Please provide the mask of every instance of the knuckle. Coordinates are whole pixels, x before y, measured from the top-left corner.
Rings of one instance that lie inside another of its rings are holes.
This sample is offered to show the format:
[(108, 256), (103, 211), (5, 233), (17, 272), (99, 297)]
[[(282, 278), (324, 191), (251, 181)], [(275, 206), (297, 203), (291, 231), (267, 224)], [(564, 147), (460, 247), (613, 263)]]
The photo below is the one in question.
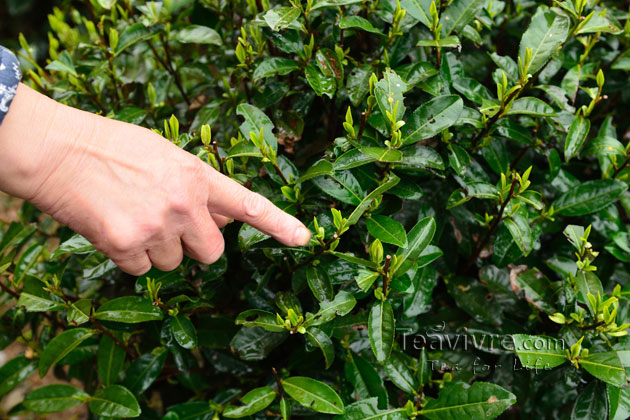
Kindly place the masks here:
[(214, 244), (214, 247), (208, 254), (207, 260), (203, 263), (208, 264), (212, 264), (219, 260), (222, 255), (223, 255), (225, 247), (225, 245), (224, 241), (222, 237), (218, 237)]
[(248, 193), (243, 201), (244, 211), (246, 215), (254, 219), (263, 219), (267, 214), (268, 210), (268, 205), (269, 201), (261, 195), (257, 193)]

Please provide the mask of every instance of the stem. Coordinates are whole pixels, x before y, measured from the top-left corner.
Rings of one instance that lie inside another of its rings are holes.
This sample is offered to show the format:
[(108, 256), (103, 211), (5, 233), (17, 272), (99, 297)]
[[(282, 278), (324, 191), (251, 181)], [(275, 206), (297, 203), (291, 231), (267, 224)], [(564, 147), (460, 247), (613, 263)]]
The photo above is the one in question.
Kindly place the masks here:
[(112, 333), (106, 329), (96, 320), (91, 320), (94, 327), (114, 341), (115, 344), (124, 349), (127, 354), (131, 359), (135, 358), (135, 353), (131, 349), (131, 348), (122, 342)]
[(493, 221), (488, 231), (481, 242), (477, 245), (467, 265), (466, 264), (466, 269), (470, 268), (478, 258), (484, 248), (485, 248), (491, 237), (494, 233), (503, 217), (504, 212), (514, 193), (514, 191), (518, 182), (516, 178), (514, 178), (510, 189), (508, 194), (506, 198), (503, 202), (500, 209), (498, 214)]
[(366, 122), (367, 118), (367, 114), (364, 110), (361, 115), (361, 119), (360, 126), (357, 137), (357, 141), (359, 141), (361, 138), (362, 137)]
[(278, 392), (281, 399), (284, 398), (283, 391), (283, 390), (280, 379), (276, 370), (275, 367), (272, 367), (272, 372), (278, 388)]
[(172, 61), (170, 53), (170, 50), (163, 34), (160, 34), (160, 40), (161, 40), (166, 57), (166, 61), (168, 65), (167, 71), (173, 76), (176, 85), (186, 103), (190, 106), (191, 102), (183, 87), (180, 76), (176, 69), (172, 65)]
[(384, 277), (383, 284), (383, 293), (386, 297), (388, 291), (390, 279), (388, 273), (389, 275), (389, 269), (391, 264), (392, 256), (387, 254), (383, 272)]
[(17, 299), (19, 298), (19, 294), (15, 291), (11, 289), (2, 282), (0, 280), (0, 288), (5, 292)]
[(295, 273), (298, 269), (312, 263), (315, 259), (324, 254), (331, 243), (339, 238), (339, 236), (336, 232), (331, 239), (324, 243), (321, 249), (316, 253), (312, 255), (307, 259), (291, 268), (291, 273)]

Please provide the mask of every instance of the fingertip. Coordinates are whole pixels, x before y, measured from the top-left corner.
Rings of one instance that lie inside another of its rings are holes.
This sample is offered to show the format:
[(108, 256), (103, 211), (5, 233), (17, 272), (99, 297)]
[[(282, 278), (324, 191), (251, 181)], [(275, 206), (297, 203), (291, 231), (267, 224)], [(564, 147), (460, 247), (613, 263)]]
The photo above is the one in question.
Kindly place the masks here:
[(304, 246), (308, 244), (311, 238), (311, 232), (307, 228), (303, 226), (299, 226), (295, 231), (293, 236), (293, 240), (294, 246)]

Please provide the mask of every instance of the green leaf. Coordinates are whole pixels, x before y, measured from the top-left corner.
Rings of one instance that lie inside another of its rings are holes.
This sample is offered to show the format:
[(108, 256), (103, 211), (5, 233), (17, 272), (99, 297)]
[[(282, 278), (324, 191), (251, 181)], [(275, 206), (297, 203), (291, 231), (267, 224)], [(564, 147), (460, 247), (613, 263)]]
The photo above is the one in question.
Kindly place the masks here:
[(235, 320), (235, 325), (242, 325), (248, 327), (259, 327), (272, 332), (281, 332), (285, 330), (283, 325), (278, 324), (276, 315), (267, 311), (256, 309), (250, 309), (239, 314)]
[(454, 383), (448, 384), (441, 390), (437, 399), (429, 399), (428, 403), (420, 410), (420, 414), (431, 420), (465, 419), (470, 420), (490, 420), (497, 417), (516, 402), (516, 396), (496, 384), (481, 382), (474, 382), (471, 387), (463, 383)]
[(317, 300), (321, 302), (331, 300), (334, 295), (333, 285), (327, 272), (319, 267), (309, 266), (306, 269), (306, 278), (310, 289)]
[(67, 313), (67, 318), (68, 322), (74, 325), (79, 325), (84, 323), (88, 321), (91, 313), (92, 304), (91, 299), (81, 299), (77, 301), (72, 303)]
[(43, 245), (37, 244), (33, 244), (21, 255), (14, 269), (13, 276), (13, 284), (20, 284), (35, 265), (37, 262), (44, 249)]
[(333, 176), (327, 176), (314, 178), (312, 182), (321, 190), (332, 197), (344, 203), (354, 205), (356, 206), (360, 204), (365, 193), (355, 176), (349, 171), (344, 171), (342, 172), (338, 172)]
[(348, 5), (362, 2), (364, 0), (316, 0), (313, 5), (312, 10), (316, 10), (321, 8), (332, 7), (336, 7)]
[(411, 229), (407, 235), (408, 243), (407, 247), (400, 249), (397, 253), (400, 257), (398, 265), (392, 269), (396, 270), (408, 259), (414, 259), (418, 258), (431, 242), (435, 234), (436, 228), (435, 218), (431, 217), (427, 217), (422, 219)]
[(523, 97), (514, 101), (507, 115), (519, 115), (542, 116), (554, 116), (556, 113), (552, 107), (545, 102), (537, 98), (531, 97)]
[(361, 290), (365, 292), (369, 290), (374, 283), (381, 275), (377, 272), (369, 270), (363, 269), (359, 269), (355, 278), (357, 285)]
[(315, 327), (311, 327), (306, 330), (306, 335), (311, 344), (318, 347), (321, 351), (324, 357), (326, 370), (330, 367), (334, 359), (335, 354), (334, 351), (334, 346), (330, 337), (321, 330)]
[(67, 253), (71, 253), (77, 255), (81, 255), (88, 254), (94, 251), (93, 245), (86, 239), (82, 235), (75, 234), (69, 239), (60, 244), (59, 246), (50, 257), (52, 260), (56, 260), (62, 255)]
[(455, 0), (441, 13), (440, 20), (442, 34), (446, 36), (450, 35), (453, 31), (460, 32), (467, 24), (471, 22), (480, 11), (485, 4), (484, 0)]
[(588, 297), (588, 294), (592, 294), (595, 298), (600, 294), (603, 298), (604, 293), (602, 284), (599, 278), (592, 272), (579, 271), (577, 275), (577, 282), (578, 300), (586, 305), (589, 309), (592, 315), (595, 315), (596, 309), (591, 307)]
[(294, 71), (299, 69), (299, 67), (295, 61), (290, 59), (278, 57), (269, 57), (260, 62), (253, 73), (254, 80), (270, 77), (277, 75), (286, 75)]
[(37, 368), (35, 361), (28, 359), (22, 355), (20, 355), (12, 359), (0, 366), (0, 397), (2, 397), (10, 392), (23, 381), (34, 372)]
[(503, 220), (511, 235), (517, 245), (525, 257), (531, 252), (533, 245), (533, 240), (531, 230), (527, 218), (524, 217), (518, 214), (514, 214), (513, 216)]
[(422, 348), (419, 356), (418, 363), (418, 367), (417, 376), (419, 384), (421, 388), (428, 384), (430, 379), (432, 376), (432, 369), (431, 362), (427, 353), (426, 348)]
[(586, 357), (580, 358), (579, 365), (585, 370), (595, 377), (606, 383), (622, 388), (627, 386), (628, 379), (625, 372), (624, 367), (618, 354), (614, 351), (608, 351), (610, 352), (598, 353), (591, 353)]
[(174, 33), (174, 39), (182, 43), (211, 44), (220, 46), (223, 42), (219, 33), (210, 27), (199, 25), (190, 25)]
[(380, 215), (373, 215), (372, 217), (366, 220), (366, 225), (369, 232), (372, 236), (386, 243), (392, 244), (404, 248), (406, 248), (408, 244), (406, 233), (404, 227), (398, 222), (386, 216)]
[(274, 150), (277, 150), (277, 139), (273, 133), (274, 125), (273, 123), (265, 113), (255, 106), (245, 103), (238, 105), (236, 111), (237, 115), (244, 117), (244, 121), (240, 127), (240, 131), (246, 139), (249, 139), (252, 132), (258, 135), (262, 128), (265, 143)]
[(338, 292), (334, 299), (331, 301), (325, 301), (320, 303), (320, 308), (319, 313), (315, 314), (316, 320), (312, 325), (320, 325), (329, 321), (338, 316), (343, 316), (349, 314), (356, 304), (356, 299), (349, 293), (343, 290)]
[(410, 117), (403, 129), (403, 144), (408, 145), (436, 135), (453, 125), (457, 121), (463, 109), (463, 101), (458, 95), (446, 95), (434, 98), (426, 102), (415, 110)]
[(606, 388), (608, 398), (609, 414), (609, 420), (627, 420), (630, 416), (630, 388), (620, 388), (611, 385), (607, 385)]
[(449, 48), (456, 48), (461, 49), (461, 42), (459, 38), (453, 34), (449, 36), (436, 40), (434, 39), (429, 39), (421, 40), (417, 42), (416, 46), (421, 47)]
[(382, 147), (363, 147), (359, 148), (360, 152), (368, 156), (377, 161), (381, 162), (394, 163), (402, 161), (403, 155), (401, 151), (399, 150)]
[(65, 331), (52, 339), (44, 349), (39, 360), (38, 370), (40, 377), (44, 377), (48, 370), (73, 350), (79, 346), (82, 342), (91, 337), (96, 333), (96, 331), (84, 328), (73, 328)]
[(539, 369), (549, 369), (561, 365), (567, 361), (564, 341), (544, 336), (536, 336), (520, 334), (512, 335), (515, 351), (524, 367)]
[(116, 344), (114, 340), (108, 336), (104, 334), (100, 341), (97, 354), (97, 368), (99, 376), (103, 384), (106, 386), (114, 384), (118, 380), (119, 374), (123, 367), (126, 353), (124, 349)]
[(415, 145), (417, 146), (406, 147), (402, 150), (404, 154), (403, 161), (398, 165), (408, 168), (423, 169), (428, 168), (441, 170), (445, 169), (444, 161), (438, 152), (428, 147)]
[(284, 391), (295, 400), (306, 407), (321, 413), (334, 414), (342, 414), (344, 411), (344, 405), (338, 394), (329, 386), (324, 383), (311, 378), (295, 376), (284, 379), (281, 381)]
[(339, 23), (339, 27), (342, 29), (359, 29), (376, 34), (383, 35), (383, 33), (377, 29), (366, 19), (359, 16), (344, 16)]
[(389, 301), (384, 300), (374, 303), (370, 311), (368, 322), (368, 328), (370, 343), (374, 354), (377, 360), (382, 363), (388, 360), (393, 346), (395, 335), (395, 319), (392, 307)]
[[(405, 112), (404, 99), (403, 93), (407, 91), (407, 85), (393, 70), (388, 68), (385, 71), (382, 78), (374, 85), (374, 94), (383, 117), (387, 116), (387, 112), (391, 113), (398, 121), (401, 120)], [(394, 115), (394, 108), (396, 108), (396, 114)]]
[(175, 339), (182, 348), (191, 349), (197, 347), (197, 332), (192, 322), (185, 316), (180, 314), (169, 319), (169, 323)]
[(77, 72), (71, 56), (67, 51), (63, 51), (59, 56), (57, 60), (52, 61), (51, 63), (46, 66), (46, 70), (69, 74), (75, 77), (79, 77)]
[(606, 136), (602, 136), (591, 140), (588, 142), (583, 150), (583, 155), (608, 156), (625, 156), (625, 149), (622, 143), (615, 138)]
[(369, 80), (373, 71), (368, 64), (353, 68), (349, 75), (346, 83), (346, 87), (348, 91), (348, 95), (350, 100), (355, 107), (358, 106), (368, 93), (369, 91)]
[(45, 285), (35, 277), (27, 276), (24, 282), (24, 286), (17, 303), (18, 306), (24, 306), (28, 312), (47, 312), (64, 310), (66, 307), (61, 299), (44, 290)]
[(239, 399), (244, 404), (239, 406), (232, 405), (228, 405), (222, 413), (224, 417), (231, 418), (240, 418), (252, 415), (263, 410), (273, 402), (277, 395), (275, 390), (271, 387), (265, 386), (250, 391)]
[(164, 30), (164, 26), (160, 24), (153, 25), (148, 27), (139, 22), (126, 28), (121, 34), (115, 50), (115, 55), (118, 55), (128, 48), (140, 42), (148, 40), (160, 32)]
[(532, 59), (528, 72), (533, 75), (545, 66), (548, 61), (557, 50), (565, 41), (569, 33), (570, 21), (568, 17), (564, 15), (559, 15), (551, 11), (546, 6), (541, 6), (537, 10), (531, 21), (530, 25), (524, 33), (521, 40), (519, 48), (519, 57), (524, 61), (526, 54), (526, 48), (532, 49)]
[(408, 419), (407, 410), (404, 408), (388, 409), (389, 410), (379, 409), (376, 398), (370, 398), (355, 402), (350, 405), (346, 406), (343, 415), (335, 417), (335, 420), (404, 420)]
[(577, 155), (587, 138), (591, 124), (589, 119), (579, 115), (574, 118), (574, 119), (568, 131), (565, 142), (564, 153), (565, 159), (567, 162), (572, 158)]
[(351, 226), (358, 222), (360, 218), (365, 212), (373, 202), (375, 199), (379, 197), (385, 192), (396, 186), (400, 180), (396, 175), (392, 174), (377, 187), (369, 193), (353, 211), (347, 219), (346, 226)]
[(316, 66), (309, 64), (306, 68), (305, 73), (306, 79), (308, 83), (313, 89), (318, 96), (325, 95), (332, 99), (334, 97), (337, 87), (337, 83), (335, 78), (331, 76), (325, 76)]
[(418, 20), (424, 25), (428, 28), (430, 28), (432, 21), (430, 15), (430, 11), (431, 1), (427, 0), (401, 0), (400, 3), (402, 8), (406, 10), (409, 15)]
[(556, 312), (555, 308), (550, 302), (554, 293), (554, 288), (547, 277), (537, 269), (529, 269), (517, 275), (516, 279), (517, 285), (517, 295), (519, 286), (524, 293), (524, 297), (527, 301), (541, 310), (548, 314), (552, 314)]
[(593, 381), (584, 388), (575, 401), (571, 415), (571, 420), (581, 420), (606, 419), (607, 415), (606, 393), (603, 384), (597, 381)]
[(168, 353), (165, 347), (155, 348), (151, 353), (146, 353), (139, 357), (127, 368), (124, 383), (125, 387), (134, 394), (139, 395), (146, 391), (158, 377), (162, 370)]
[(417, 394), (416, 388), (417, 388), (416, 378), (413, 373), (400, 354), (394, 351), (383, 366), (385, 371), (392, 383), (405, 392), (409, 394)]
[(371, 163), (375, 161), (375, 159), (364, 154), (358, 149), (352, 149), (340, 156), (334, 163), (334, 169), (338, 171), (342, 171), (365, 165)]
[(485, 100), (492, 101), (496, 101), (496, 100), (490, 90), (476, 80), (471, 78), (463, 77), (459, 77), (453, 80), (453, 88), (463, 95), (472, 102), (482, 105)]
[(113, 299), (100, 306), (94, 313), (94, 318), (99, 320), (114, 321), (124, 323), (136, 323), (159, 320), (163, 319), (163, 315), (159, 307), (153, 305), (151, 301), (138, 296), (125, 296)]
[(111, 385), (97, 391), (90, 399), (89, 404), (89, 408), (92, 413), (104, 417), (137, 417), (141, 414), (141, 410), (137, 401), (133, 394), (123, 386), (117, 385)]
[(287, 333), (270, 332), (258, 327), (252, 328), (243, 328), (236, 333), (230, 342), (230, 346), (233, 347), (241, 359), (248, 361), (264, 360), (272, 350), (283, 342), (287, 338)]
[(90, 395), (83, 391), (72, 386), (63, 384), (55, 384), (39, 388), (29, 393), (25, 398), (23, 404), (27, 409), (36, 413), (51, 413), (63, 411), (87, 401)]
[(559, 197), (553, 204), (556, 214), (567, 216), (582, 216), (600, 211), (617, 201), (620, 197), (628, 188), (627, 184), (616, 180), (608, 179), (583, 182), (578, 184)]
[(359, 399), (366, 399), (373, 396), (378, 402), (378, 407), (385, 410), (388, 406), (388, 394), (382, 379), (375, 367), (365, 358), (351, 352), (349, 358), (344, 367), (345, 377), (354, 387), (354, 391)]
[(263, 17), (268, 26), (274, 31), (277, 31), (288, 27), (299, 17), (301, 13), (299, 9), (294, 7), (279, 7), (275, 9), (268, 10)]

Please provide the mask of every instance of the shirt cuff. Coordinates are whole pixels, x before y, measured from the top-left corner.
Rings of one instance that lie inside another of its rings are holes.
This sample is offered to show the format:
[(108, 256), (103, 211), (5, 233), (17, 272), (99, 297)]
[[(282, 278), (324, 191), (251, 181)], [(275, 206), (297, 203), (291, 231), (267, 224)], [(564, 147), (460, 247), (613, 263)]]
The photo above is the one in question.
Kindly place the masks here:
[(11, 103), (16, 94), (17, 89), (22, 77), (19, 62), (14, 54), (9, 50), (1, 46), (0, 47), (0, 123), (1, 125), (8, 111)]

